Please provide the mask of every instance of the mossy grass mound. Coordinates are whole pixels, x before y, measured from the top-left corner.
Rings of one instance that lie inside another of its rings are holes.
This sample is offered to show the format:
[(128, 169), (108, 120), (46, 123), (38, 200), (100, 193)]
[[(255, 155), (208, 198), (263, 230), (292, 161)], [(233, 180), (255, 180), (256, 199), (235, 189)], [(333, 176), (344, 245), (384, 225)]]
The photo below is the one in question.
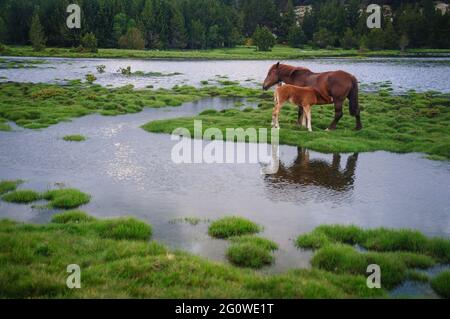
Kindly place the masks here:
[(62, 224), (71, 223), (78, 223), (91, 222), (97, 220), (93, 217), (88, 215), (86, 212), (78, 210), (71, 210), (73, 211), (69, 211), (62, 213), (56, 214), (52, 216), (52, 223)]
[(437, 294), (443, 298), (450, 299), (450, 271), (446, 271), (441, 273), (431, 280), (431, 284), (432, 288), (436, 291)]
[(87, 204), (90, 200), (90, 195), (73, 188), (62, 189), (50, 190), (44, 193), (42, 197), (47, 200), (51, 202), (48, 204), (52, 207), (56, 208), (69, 209), (78, 207), (84, 204)]
[[(426, 277), (419, 274), (416, 269), (425, 269), (440, 263), (448, 263), (450, 254), (450, 240), (442, 238), (428, 238), (418, 231), (405, 229), (389, 229), (385, 228), (365, 229), (356, 226), (334, 225), (321, 225), (311, 232), (299, 236), (296, 241), (297, 247), (317, 249), (311, 261), (313, 267), (327, 271), (345, 274), (366, 274), (368, 264), (378, 264), (382, 271), (382, 284), (388, 288), (392, 288), (407, 279), (423, 281)], [(368, 249), (362, 253), (357, 246)]]
[(39, 193), (32, 190), (24, 189), (20, 190), (16, 190), (9, 192), (2, 196), (2, 200), (13, 203), (24, 203), (24, 204), (36, 201), (40, 199), (41, 199), (41, 195)]
[(24, 182), (21, 180), (1, 180), (0, 183), (0, 195), (4, 194), (8, 192), (16, 190), (17, 186)]
[(256, 268), (260, 268), (266, 265), (270, 265), (274, 261), (274, 257), (272, 256), (271, 251), (260, 245), (256, 244), (252, 242), (245, 242), (241, 243), (231, 244), (227, 250), (226, 255), (228, 259), (232, 264), (243, 267)]
[(418, 231), (407, 229), (393, 229), (385, 228), (365, 229), (352, 225), (323, 225), (314, 229), (312, 232), (298, 236), (296, 243), (297, 247), (317, 249), (330, 244), (339, 243), (353, 245), (357, 244), (369, 250), (384, 252), (399, 252), (397, 251), (411, 252), (428, 255), (444, 263), (450, 262), (450, 240), (437, 237), (433, 238), (429, 238)]
[(236, 236), (229, 238), (230, 241), (235, 244), (251, 243), (252, 244), (260, 247), (270, 251), (273, 251), (278, 249), (278, 245), (274, 242), (268, 239), (262, 237), (251, 235), (245, 235), (241, 236)]
[(234, 236), (257, 233), (261, 231), (261, 227), (249, 220), (241, 217), (233, 216), (225, 217), (221, 219), (215, 221), (211, 223), (208, 229), (208, 232), (210, 236), (218, 238), (228, 238)]
[(230, 237), (231, 244), (227, 250), (226, 256), (229, 261), (236, 266), (254, 268), (260, 268), (266, 265), (271, 265), (274, 261), (274, 257), (271, 252), (278, 249), (278, 245), (272, 241), (258, 236), (248, 235), (244, 235), (242, 236)]

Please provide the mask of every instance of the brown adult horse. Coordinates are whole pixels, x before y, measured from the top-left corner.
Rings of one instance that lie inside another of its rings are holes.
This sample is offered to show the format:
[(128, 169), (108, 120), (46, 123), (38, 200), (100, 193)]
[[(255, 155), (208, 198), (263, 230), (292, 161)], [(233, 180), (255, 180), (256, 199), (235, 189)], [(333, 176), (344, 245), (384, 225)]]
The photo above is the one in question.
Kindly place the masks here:
[[(270, 68), (263, 85), (263, 89), (266, 90), (278, 83), (285, 82), (283, 83), (299, 86), (307, 86), (315, 88), (324, 98), (323, 101), (333, 101), (335, 108), (335, 116), (327, 130), (332, 130), (336, 129), (336, 125), (343, 115), (342, 106), (347, 97), (349, 100), (350, 115), (355, 116), (356, 121), (356, 125), (355, 129), (358, 130), (362, 128), (360, 117), (360, 112), (358, 100), (358, 86), (357, 79), (352, 75), (344, 71), (335, 71), (315, 73), (308, 69), (303, 67), (297, 67), (280, 63), (278, 62)], [(302, 106), (298, 109), (298, 119), (297, 123), (300, 125), (303, 112)], [(327, 103), (319, 103), (322, 104), (329, 104)]]

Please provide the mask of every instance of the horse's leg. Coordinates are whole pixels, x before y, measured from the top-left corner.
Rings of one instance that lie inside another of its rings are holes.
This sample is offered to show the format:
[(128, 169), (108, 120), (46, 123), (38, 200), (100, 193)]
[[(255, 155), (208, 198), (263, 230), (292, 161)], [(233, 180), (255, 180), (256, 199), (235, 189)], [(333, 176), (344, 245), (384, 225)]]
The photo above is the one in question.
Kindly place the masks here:
[(303, 107), (300, 105), (298, 105), (298, 113), (297, 126), (302, 126), (303, 124)]
[(305, 105), (305, 115), (307, 118), (307, 127), (309, 132), (313, 131), (312, 130), (311, 121), (311, 106), (309, 105)]
[(272, 128), (279, 128), (279, 113), (281, 108), (281, 104), (279, 100), (275, 105), (273, 109), (272, 116)]
[(343, 101), (341, 100), (336, 100), (334, 101), (335, 109), (335, 116), (333, 120), (329, 126), (326, 130), (335, 130), (337, 124), (342, 117), (343, 115), (342, 107), (343, 105)]
[(305, 110), (302, 106), (302, 110), (303, 114), (301, 120), (301, 126), (306, 127), (307, 125), (307, 120), (305, 112)]

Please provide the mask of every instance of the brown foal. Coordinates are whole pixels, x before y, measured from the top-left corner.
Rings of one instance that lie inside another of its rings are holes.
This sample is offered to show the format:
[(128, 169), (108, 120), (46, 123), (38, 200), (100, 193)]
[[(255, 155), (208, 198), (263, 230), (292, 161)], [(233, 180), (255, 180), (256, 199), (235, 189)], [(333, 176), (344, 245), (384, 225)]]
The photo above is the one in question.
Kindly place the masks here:
[(311, 107), (316, 104), (331, 103), (332, 98), (328, 96), (323, 96), (317, 89), (310, 87), (302, 87), (286, 84), (282, 85), (278, 85), (275, 90), (274, 95), (274, 99), (275, 105), (272, 114), (272, 128), (279, 128), (279, 114), (282, 106), (288, 101), (303, 109), (301, 122), (301, 126), (307, 126), (308, 131), (312, 131), (311, 120)]

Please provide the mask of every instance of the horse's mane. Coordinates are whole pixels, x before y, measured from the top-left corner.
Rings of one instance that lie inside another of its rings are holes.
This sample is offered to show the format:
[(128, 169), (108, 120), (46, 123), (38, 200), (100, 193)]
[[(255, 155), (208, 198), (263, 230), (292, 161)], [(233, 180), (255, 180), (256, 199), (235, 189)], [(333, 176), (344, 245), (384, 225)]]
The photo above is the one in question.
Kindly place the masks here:
[(281, 72), (281, 73), (285, 74), (289, 74), (294, 71), (296, 70), (301, 71), (307, 71), (311, 72), (308, 68), (295, 66), (290, 65), (286, 64), (279, 64), (278, 68)]

